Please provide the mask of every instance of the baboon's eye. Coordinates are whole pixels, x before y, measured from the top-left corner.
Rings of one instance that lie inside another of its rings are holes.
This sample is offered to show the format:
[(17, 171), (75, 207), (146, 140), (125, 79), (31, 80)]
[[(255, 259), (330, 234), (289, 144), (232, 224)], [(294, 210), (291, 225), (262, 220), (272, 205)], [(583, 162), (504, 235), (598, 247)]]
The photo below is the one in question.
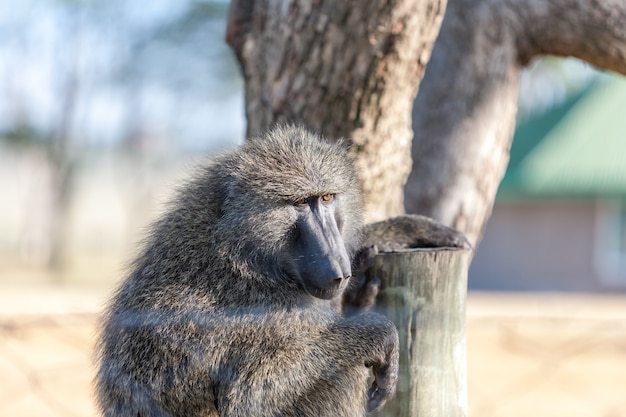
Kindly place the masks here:
[(303, 205), (308, 204), (308, 199), (306, 198), (300, 198), (293, 203), (296, 205)]
[(334, 195), (332, 194), (325, 194), (321, 196), (322, 201), (327, 202), (331, 201), (334, 197)]

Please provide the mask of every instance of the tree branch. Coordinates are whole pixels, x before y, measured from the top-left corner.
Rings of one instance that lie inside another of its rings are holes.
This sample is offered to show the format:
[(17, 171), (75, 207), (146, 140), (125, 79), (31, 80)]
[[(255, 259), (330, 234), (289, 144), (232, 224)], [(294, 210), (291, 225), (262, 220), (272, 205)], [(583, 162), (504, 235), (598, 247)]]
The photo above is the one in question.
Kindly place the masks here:
[(622, 0), (527, 0), (522, 2), (509, 0), (505, 5), (515, 11), (512, 17), (523, 30), (518, 39), (519, 55), (522, 63), (529, 61), (532, 57), (545, 54), (576, 57), (596, 66), (626, 75), (626, 2)]
[(491, 212), (497, 190), (507, 167), (517, 108), (517, 88), (519, 70), (535, 56), (549, 54), (578, 57), (598, 66), (626, 74), (626, 2), (621, 0), (449, 0), (441, 30), (415, 102), (413, 113), (413, 168), (405, 189), (405, 207), (407, 212), (429, 216), (464, 233), (476, 248)]
[(493, 2), (466, 0), (451, 0), (448, 4), (443, 23), (413, 109), (413, 122), (414, 136), (412, 152), (413, 168), (405, 188), (405, 207), (407, 212), (423, 214), (465, 233), (471, 243), (475, 246), (490, 215), (495, 195), (508, 163), (510, 141), (514, 132), (517, 95), (518, 69), (514, 32), (502, 14), (503, 8), (493, 7)]

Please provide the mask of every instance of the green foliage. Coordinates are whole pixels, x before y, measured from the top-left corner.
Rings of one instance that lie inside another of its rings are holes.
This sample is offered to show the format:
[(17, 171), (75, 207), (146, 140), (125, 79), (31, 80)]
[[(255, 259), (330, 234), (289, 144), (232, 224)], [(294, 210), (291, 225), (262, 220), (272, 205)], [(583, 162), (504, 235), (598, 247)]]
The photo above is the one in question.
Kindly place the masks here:
[(24, 124), (19, 124), (9, 129), (0, 133), (0, 140), (16, 147), (25, 147), (42, 146), (46, 144), (46, 141), (42, 133), (36, 130), (33, 126)]

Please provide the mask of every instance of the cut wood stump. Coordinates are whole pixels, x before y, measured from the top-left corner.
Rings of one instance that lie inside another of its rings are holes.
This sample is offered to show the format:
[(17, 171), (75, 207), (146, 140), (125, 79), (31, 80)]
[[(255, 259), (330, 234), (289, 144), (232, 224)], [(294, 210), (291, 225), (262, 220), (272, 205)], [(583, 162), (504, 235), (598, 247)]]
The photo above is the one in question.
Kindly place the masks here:
[(399, 417), (465, 417), (467, 413), (466, 352), (466, 314), (467, 275), (471, 250), (450, 248), (431, 248), (427, 249), (404, 249), (391, 252), (382, 252), (377, 255), (375, 264), (367, 273), (383, 281), (377, 303), (377, 309), (394, 321), (398, 329), (400, 344), (400, 373), (396, 396), (381, 409), (372, 414), (376, 416)]

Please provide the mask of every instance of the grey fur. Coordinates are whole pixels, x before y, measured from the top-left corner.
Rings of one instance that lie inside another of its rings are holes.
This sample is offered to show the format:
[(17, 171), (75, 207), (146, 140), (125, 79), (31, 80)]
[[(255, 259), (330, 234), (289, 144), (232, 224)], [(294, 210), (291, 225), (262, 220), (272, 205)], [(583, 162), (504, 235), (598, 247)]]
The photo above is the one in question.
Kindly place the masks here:
[(392, 251), (397, 249), (420, 248), (436, 248), (449, 247), (471, 249), (471, 245), (463, 234), (434, 220), (424, 216), (411, 214), (397, 217), (366, 225), (363, 229), (364, 239), (361, 244), (366, 247), (374, 245), (380, 251)]
[[(299, 127), (287, 126), (274, 129), (263, 137), (247, 141), (241, 148), (217, 158), (180, 190), (168, 213), (154, 225), (128, 277), (118, 288), (103, 319), (98, 350), (99, 364), (96, 381), (97, 401), (102, 414), (107, 417), (227, 416), (363, 416), (367, 406), (377, 407), (393, 394), (397, 378), (398, 344), (396, 326), (382, 315), (366, 312), (345, 318), (337, 307), (337, 301), (311, 297), (287, 271), (291, 262), (287, 239), (295, 222), (293, 203), (301, 198), (333, 193), (340, 208), (340, 231), (347, 251), (353, 258), (361, 246), (361, 201), (354, 169), (343, 145), (329, 143)], [(367, 394), (367, 367), (373, 368), (375, 383)], [(364, 290), (367, 297), (375, 297), (376, 288), (369, 283)]]

